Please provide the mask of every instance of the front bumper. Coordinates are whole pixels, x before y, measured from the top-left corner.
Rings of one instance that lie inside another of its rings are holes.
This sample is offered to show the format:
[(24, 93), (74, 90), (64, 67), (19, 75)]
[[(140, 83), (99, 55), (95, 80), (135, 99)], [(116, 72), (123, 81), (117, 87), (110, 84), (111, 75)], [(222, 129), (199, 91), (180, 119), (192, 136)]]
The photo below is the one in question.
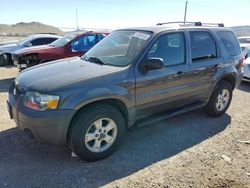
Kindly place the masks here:
[(38, 111), (30, 109), (24, 106), (23, 103), (24, 96), (21, 94), (17, 100), (13, 93), (9, 92), (9, 97), (7, 102), (10, 115), (11, 118), (13, 118), (18, 128), (22, 130), (30, 132), (39, 142), (54, 144), (58, 145), (62, 145), (66, 143), (68, 130), (71, 120), (75, 112), (74, 110), (60, 110), (42, 111)]
[(27, 68), (27, 64), (25, 63), (20, 62), (19, 57), (18, 55), (14, 54), (13, 53), (12, 58), (14, 65), (15, 65), (20, 69), (26, 69)]

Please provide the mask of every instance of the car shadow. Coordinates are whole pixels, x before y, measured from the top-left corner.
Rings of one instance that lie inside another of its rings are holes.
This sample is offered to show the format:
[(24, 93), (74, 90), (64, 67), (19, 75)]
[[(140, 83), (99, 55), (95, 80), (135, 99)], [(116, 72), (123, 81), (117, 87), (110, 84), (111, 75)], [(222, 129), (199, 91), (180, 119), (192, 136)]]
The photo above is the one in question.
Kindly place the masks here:
[(112, 155), (106, 159), (95, 162), (85, 162), (75, 157), (71, 157), (71, 153), (68, 147), (58, 147), (45, 144), (41, 144), (32, 139), (28, 138), (23, 132), (15, 128), (10, 129), (0, 132), (0, 172), (2, 172), (0, 178), (0, 188), (2, 182), (11, 187), (86, 187), (97, 187), (105, 185), (113, 181), (126, 177), (159, 161), (166, 160), (171, 157), (210, 138), (224, 130), (231, 123), (231, 117), (226, 114), (218, 118), (213, 118), (206, 116), (200, 109), (196, 111), (177, 116), (142, 128), (135, 128), (128, 132), (121, 147)]
[(9, 88), (11, 84), (11, 82), (16, 78), (6, 78), (8, 79), (4, 79), (0, 80), (0, 92), (8, 92)]
[(246, 82), (242, 81), (240, 85), (239, 85), (237, 89), (242, 90), (240, 91), (250, 92), (250, 83), (248, 82)]

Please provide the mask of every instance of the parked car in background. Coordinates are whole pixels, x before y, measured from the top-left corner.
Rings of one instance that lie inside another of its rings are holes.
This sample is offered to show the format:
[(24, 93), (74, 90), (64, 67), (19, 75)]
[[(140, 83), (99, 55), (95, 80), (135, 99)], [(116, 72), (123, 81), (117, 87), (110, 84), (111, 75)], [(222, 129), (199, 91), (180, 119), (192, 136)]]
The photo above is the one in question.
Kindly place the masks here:
[(17, 65), (20, 70), (22, 70), (28, 67), (51, 61), (69, 57), (76, 56), (80, 56), (87, 52), (90, 49), (107, 35), (109, 34), (105, 32), (94, 32), (90, 31), (92, 32), (77, 32), (68, 34), (48, 45), (37, 47), (32, 47), (16, 51), (13, 56), (13, 60), (15, 65)]
[(0, 46), (12, 44), (15, 44), (19, 42), (18, 40), (16, 40), (12, 41), (2, 42), (1, 41)]
[(13, 53), (17, 51), (18, 50), (29, 47), (34, 46), (50, 44), (52, 42), (60, 38), (60, 36), (53, 35), (47, 34), (34, 34), (36, 35), (32, 35), (25, 38), (19, 42), (17, 43), (12, 43), (0, 46), (0, 66), (5, 66), (13, 63), (12, 58)]
[[(203, 27), (200, 22), (198, 27), (184, 25), (180, 27), (161, 26), (132, 28), (114, 31), (81, 57), (76, 57), (54, 61), (29, 68), (20, 73), (12, 83), (9, 90), (8, 107), (10, 117), (14, 119), (18, 127), (32, 135), (39, 141), (56, 144), (69, 144), (72, 151), (83, 160), (93, 161), (105, 158), (115, 151), (124, 137), (126, 129), (137, 124), (141, 125), (150, 124), (163, 119), (192, 110), (203, 107), (209, 116), (216, 117), (223, 115), (230, 105), (233, 91), (240, 83), (243, 75), (243, 60), (239, 42), (231, 29), (219, 27)], [(70, 42), (71, 50), (75, 50), (75, 42)]]
[(250, 44), (250, 36), (241, 36), (243, 37), (238, 37), (239, 42), (241, 43), (245, 43), (246, 45), (246, 43)]
[(248, 82), (250, 82), (250, 42), (249, 44), (247, 43), (243, 43), (245, 44), (240, 44), (244, 58), (245, 58), (244, 63), (244, 75), (242, 80)]

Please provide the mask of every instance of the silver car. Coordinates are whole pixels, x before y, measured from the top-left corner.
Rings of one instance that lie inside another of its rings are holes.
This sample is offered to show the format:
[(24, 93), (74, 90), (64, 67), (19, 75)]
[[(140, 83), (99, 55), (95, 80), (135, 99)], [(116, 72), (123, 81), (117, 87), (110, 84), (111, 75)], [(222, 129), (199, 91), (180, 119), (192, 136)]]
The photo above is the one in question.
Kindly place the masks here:
[(250, 82), (250, 44), (246, 43), (242, 43), (240, 44), (242, 51), (242, 52), (245, 58), (244, 63), (244, 75), (242, 80), (245, 81)]

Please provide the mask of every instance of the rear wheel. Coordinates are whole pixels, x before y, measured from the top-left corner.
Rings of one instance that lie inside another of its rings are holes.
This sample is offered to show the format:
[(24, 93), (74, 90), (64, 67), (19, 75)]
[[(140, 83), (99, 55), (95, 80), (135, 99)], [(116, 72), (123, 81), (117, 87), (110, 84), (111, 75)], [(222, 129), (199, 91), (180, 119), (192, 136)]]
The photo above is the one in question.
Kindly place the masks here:
[(118, 110), (112, 106), (103, 104), (95, 105), (86, 109), (79, 113), (73, 121), (70, 133), (70, 137), (69, 142), (70, 142), (70, 146), (73, 152), (82, 159), (88, 161), (94, 161), (105, 158), (112, 154), (117, 148), (120, 144), (125, 133), (125, 123), (124, 118)]
[(220, 81), (216, 86), (212, 94), (208, 103), (205, 108), (206, 113), (211, 116), (216, 117), (223, 115), (230, 105), (232, 98), (232, 94), (233, 88), (231, 84), (229, 82), (225, 81)]

